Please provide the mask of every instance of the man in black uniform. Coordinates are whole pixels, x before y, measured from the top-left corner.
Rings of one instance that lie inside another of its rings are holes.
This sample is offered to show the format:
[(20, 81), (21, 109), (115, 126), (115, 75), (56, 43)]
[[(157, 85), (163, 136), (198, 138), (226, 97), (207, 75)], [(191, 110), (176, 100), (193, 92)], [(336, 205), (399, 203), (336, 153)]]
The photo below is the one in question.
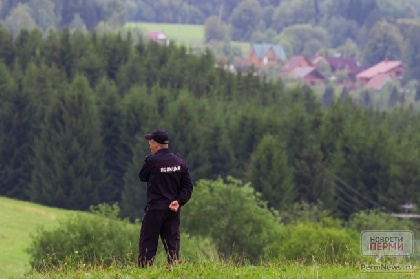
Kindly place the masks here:
[(149, 146), (152, 154), (147, 156), (139, 173), (140, 180), (147, 183), (147, 204), (144, 215), (140, 232), (139, 249), (139, 256), (138, 263), (140, 267), (145, 267), (148, 265), (152, 265), (157, 251), (159, 234), (167, 254), (168, 265), (179, 259), (180, 239), (179, 225), (180, 227), (180, 207), (186, 204), (191, 197), (193, 186), (187, 165), (180, 157), (168, 150), (169, 136), (164, 130), (158, 129), (149, 134), (145, 134), (145, 139), (149, 140)]

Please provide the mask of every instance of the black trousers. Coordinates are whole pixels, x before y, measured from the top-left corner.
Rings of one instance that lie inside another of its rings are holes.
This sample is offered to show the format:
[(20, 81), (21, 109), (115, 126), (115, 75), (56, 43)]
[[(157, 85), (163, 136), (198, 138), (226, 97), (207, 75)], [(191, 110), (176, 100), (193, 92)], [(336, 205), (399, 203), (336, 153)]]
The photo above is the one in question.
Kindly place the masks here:
[(141, 267), (145, 267), (153, 264), (156, 255), (159, 236), (160, 236), (167, 255), (168, 264), (174, 261), (179, 259), (180, 239), (180, 233), (179, 229), (180, 225), (180, 209), (176, 212), (169, 210), (151, 210), (146, 208), (140, 232), (138, 265)]

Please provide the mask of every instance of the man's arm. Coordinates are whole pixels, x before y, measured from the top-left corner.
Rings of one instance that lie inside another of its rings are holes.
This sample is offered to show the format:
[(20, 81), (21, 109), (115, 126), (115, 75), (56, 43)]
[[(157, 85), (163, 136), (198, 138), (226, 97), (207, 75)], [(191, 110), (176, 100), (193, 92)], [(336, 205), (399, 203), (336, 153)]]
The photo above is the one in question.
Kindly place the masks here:
[(140, 181), (145, 182), (147, 182), (149, 178), (149, 175), (151, 167), (150, 160), (148, 160), (148, 159), (150, 155), (149, 155), (145, 158), (144, 163), (140, 171), (139, 172), (139, 177)]
[(186, 204), (189, 200), (191, 197), (193, 190), (193, 184), (189, 172), (188, 168), (185, 164), (184, 168), (185, 167), (181, 180), (181, 187), (178, 196), (177, 195), (176, 201), (178, 201), (179, 205), (182, 206)]

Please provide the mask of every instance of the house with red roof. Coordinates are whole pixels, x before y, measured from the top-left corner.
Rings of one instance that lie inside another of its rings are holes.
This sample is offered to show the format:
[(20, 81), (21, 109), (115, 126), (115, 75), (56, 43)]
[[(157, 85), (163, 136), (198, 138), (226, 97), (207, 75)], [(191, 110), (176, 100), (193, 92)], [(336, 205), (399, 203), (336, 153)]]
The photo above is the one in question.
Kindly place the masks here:
[(155, 31), (151, 31), (147, 33), (147, 39), (151, 41), (153, 41), (157, 43), (165, 45), (169, 45), (170, 41), (170, 40), (167, 35), (164, 32), (156, 30)]
[(298, 81), (302, 84), (304, 84), (312, 86), (321, 84), (325, 84), (328, 80), (319, 72), (317, 68), (310, 66), (302, 66), (304, 67), (297, 66), (299, 67), (295, 67), (292, 71), (288, 72), (284, 72), (281, 74), (281, 78), (285, 80), (294, 80)]
[(295, 68), (300, 67), (311, 67), (312, 65), (311, 61), (305, 57), (303, 56), (295, 56), (291, 58), (281, 67), (280, 72), (282, 76), (282, 73), (288, 73), (292, 72)]
[(355, 59), (351, 58), (342, 57), (342, 56), (337, 57), (333, 56), (324, 56), (320, 55), (312, 58), (312, 64), (317, 67), (322, 63), (324, 63), (329, 66), (330, 70), (332, 74), (336, 74), (339, 72), (346, 72), (349, 81), (356, 82), (356, 75), (360, 73), (363, 69), (358, 63)]
[(402, 63), (401, 61), (389, 61), (385, 60), (363, 71), (356, 75), (356, 82), (359, 87), (370, 88), (377, 90), (381, 89), (386, 82), (390, 80), (400, 80), (407, 69)]
[(315, 67), (297, 67), (290, 73), (290, 77), (294, 79), (299, 79), (302, 83), (313, 86), (316, 85), (320, 84), (324, 84), (328, 81), (327, 80)]
[(303, 84), (309, 85), (326, 84), (327, 80), (318, 70), (316, 67), (314, 67), (309, 59), (303, 56), (295, 56), (290, 59), (280, 68), (280, 72), (279, 77), (285, 80), (297, 80)]

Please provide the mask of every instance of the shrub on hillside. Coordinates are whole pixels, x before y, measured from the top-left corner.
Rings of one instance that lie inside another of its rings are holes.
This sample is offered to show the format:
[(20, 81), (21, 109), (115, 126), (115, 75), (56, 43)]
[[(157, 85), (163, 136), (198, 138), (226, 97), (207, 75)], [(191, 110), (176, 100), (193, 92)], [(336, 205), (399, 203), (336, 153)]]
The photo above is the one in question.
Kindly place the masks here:
[(134, 226), (127, 221), (122, 221), (118, 219), (119, 210), (118, 206), (101, 205), (91, 208), (92, 214), (85, 214), (81, 213), (71, 216), (66, 220), (59, 221), (58, 227), (52, 230), (48, 230), (44, 228), (40, 228), (32, 238), (32, 243), (28, 251), (30, 255), (32, 268), (38, 270), (60, 266), (66, 264), (98, 264), (106, 266), (116, 261), (123, 263), (134, 262), (137, 256), (134, 252), (137, 250), (139, 231), (139, 226)]
[(264, 256), (264, 252), (268, 245), (273, 242), (281, 228), (279, 218), (268, 209), (266, 203), (262, 201), (260, 195), (253, 189), (249, 183), (244, 183), (229, 176), (226, 180), (219, 179), (215, 180), (200, 180), (194, 188), (193, 198), (189, 202), (183, 209), (183, 223), (188, 232), (195, 236), (210, 237), (214, 242), (217, 247), (219, 254), (222, 258), (231, 258), (240, 261), (246, 260), (257, 261)]
[(336, 222), (301, 222), (301, 223), (286, 225), (285, 228), (279, 236), (277, 241), (272, 244), (268, 250), (270, 257), (292, 260), (296, 260), (309, 263), (315, 262), (320, 263), (355, 263), (360, 257), (359, 239), (357, 233), (339, 227), (326, 225), (327, 224), (333, 224)]
[[(133, 224), (126, 220), (119, 220), (119, 209), (117, 205), (111, 206), (104, 204), (96, 207), (91, 207), (91, 214), (83, 213), (74, 214), (67, 219), (59, 221), (59, 225), (54, 229), (40, 228), (32, 238), (32, 244), (28, 250), (31, 260), (31, 267), (37, 270), (50, 270), (54, 268), (73, 267), (83, 264), (106, 266), (116, 264), (121, 266), (137, 264), (137, 257), (140, 223)], [(189, 237), (182, 232), (181, 237), (181, 257), (191, 262), (204, 260), (216, 254), (214, 246), (209, 239)], [(163, 245), (159, 242), (156, 264), (167, 261)]]

